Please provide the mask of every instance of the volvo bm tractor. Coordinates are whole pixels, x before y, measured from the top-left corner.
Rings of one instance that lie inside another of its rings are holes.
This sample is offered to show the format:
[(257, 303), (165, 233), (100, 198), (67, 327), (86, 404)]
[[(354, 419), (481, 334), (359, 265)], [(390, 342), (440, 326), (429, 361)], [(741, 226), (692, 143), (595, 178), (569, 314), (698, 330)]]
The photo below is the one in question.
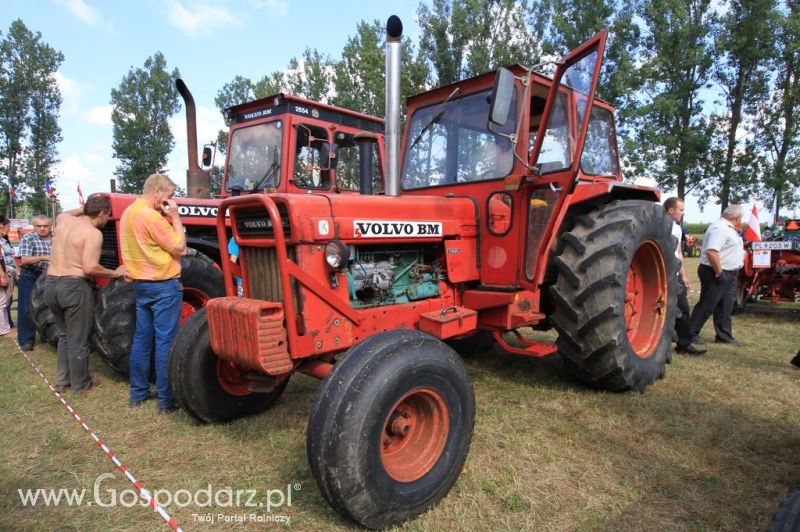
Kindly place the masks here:
[[(676, 245), (657, 190), (622, 183), (612, 106), (594, 96), (608, 32), (600, 32), (558, 62), (552, 79), (517, 64), (409, 98), (407, 125), (400, 134), (399, 64), (402, 23), (394, 16), (387, 22), (386, 171), (382, 194), (362, 187), (360, 194), (325, 194), (315, 190), (244, 194), (222, 200), (217, 217), (218, 242), (228, 239), (228, 223), (241, 254), (235, 267), (220, 246), (226, 296), (209, 300), (181, 329), (170, 353), (169, 374), (175, 396), (186, 413), (203, 422), (221, 422), (264, 411), (281, 395), (294, 372), (322, 379), (307, 426), (307, 454), (311, 472), (324, 498), (341, 514), (367, 527), (383, 528), (417, 515), (441, 500), (456, 482), (468, 454), (475, 418), (475, 398), (466, 368), (452, 346), (476, 350), (490, 338), (507, 351), (532, 358), (559, 354), (574, 377), (601, 390), (642, 390), (664, 375), (676, 313), (677, 271)], [(526, 328), (557, 330), (555, 344), (536, 342), (521, 333)], [(235, 277), (242, 278), (243, 296), (237, 297)], [(277, 129), (280, 117), (267, 119)]]

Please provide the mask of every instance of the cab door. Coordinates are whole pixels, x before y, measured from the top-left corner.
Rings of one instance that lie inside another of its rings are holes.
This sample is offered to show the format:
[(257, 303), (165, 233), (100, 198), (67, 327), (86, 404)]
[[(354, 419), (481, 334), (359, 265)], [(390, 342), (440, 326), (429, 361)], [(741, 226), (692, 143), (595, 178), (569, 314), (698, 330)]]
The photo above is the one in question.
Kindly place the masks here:
[(582, 152), (590, 117), (608, 31), (603, 30), (566, 55), (558, 66), (541, 115), (536, 121), (532, 116), (530, 123), (543, 124), (537, 130), (530, 156), (529, 163), (537, 172), (528, 181), (528, 189), (525, 193), (527, 213), (527, 221), (523, 270), (524, 274), (523, 284), (533, 289), (541, 283), (546, 263), (546, 254), (563, 217), (567, 197), (578, 178)]

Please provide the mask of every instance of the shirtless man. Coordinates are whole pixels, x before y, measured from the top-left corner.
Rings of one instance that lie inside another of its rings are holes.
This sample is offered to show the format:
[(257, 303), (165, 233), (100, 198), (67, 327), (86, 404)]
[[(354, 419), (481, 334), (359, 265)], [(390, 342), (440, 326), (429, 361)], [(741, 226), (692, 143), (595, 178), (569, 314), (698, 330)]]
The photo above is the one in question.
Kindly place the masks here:
[(99, 261), (103, 237), (99, 229), (106, 225), (111, 211), (110, 199), (100, 196), (90, 197), (83, 208), (66, 211), (57, 217), (57, 229), (53, 237), (52, 248), (46, 282), (45, 299), (52, 312), (60, 329), (55, 390), (59, 393), (70, 387), (77, 392), (87, 390), (93, 386), (88, 371), (88, 337), (93, 324), (93, 310), (92, 291), (89, 276), (111, 278), (124, 276), (124, 265), (112, 271), (100, 265)]

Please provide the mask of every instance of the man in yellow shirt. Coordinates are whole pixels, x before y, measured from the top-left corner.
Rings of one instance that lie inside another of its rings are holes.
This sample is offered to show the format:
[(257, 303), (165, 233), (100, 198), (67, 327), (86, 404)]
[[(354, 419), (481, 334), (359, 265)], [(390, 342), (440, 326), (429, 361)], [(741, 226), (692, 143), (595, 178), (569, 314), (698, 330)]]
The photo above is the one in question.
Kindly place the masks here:
[(160, 411), (166, 413), (177, 409), (167, 377), (167, 360), (170, 347), (178, 329), (182, 300), (180, 257), (187, 253), (186, 238), (173, 196), (176, 189), (175, 183), (164, 174), (151, 174), (145, 182), (142, 195), (125, 210), (120, 220), (120, 247), (128, 278), (133, 279), (136, 296), (136, 328), (130, 356), (130, 406), (136, 407), (151, 397), (148, 375), (150, 367), (150, 354), (155, 343), (155, 361), (157, 394)]

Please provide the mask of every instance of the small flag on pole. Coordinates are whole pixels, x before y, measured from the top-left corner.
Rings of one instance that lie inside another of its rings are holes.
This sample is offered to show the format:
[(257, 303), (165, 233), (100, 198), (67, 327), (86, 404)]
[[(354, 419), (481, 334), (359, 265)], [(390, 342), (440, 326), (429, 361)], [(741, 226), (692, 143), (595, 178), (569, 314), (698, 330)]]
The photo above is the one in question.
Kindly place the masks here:
[(80, 184), (78, 184), (77, 189), (77, 191), (79, 199), (79, 203), (82, 207), (85, 203), (85, 201), (83, 196), (82, 191), (80, 187)]
[(55, 189), (50, 185), (49, 181), (46, 181), (44, 185), (44, 190), (47, 195), (51, 197), (55, 195)]
[(761, 241), (761, 236), (760, 227), (758, 215), (757, 208), (754, 203), (748, 224), (743, 234), (743, 238), (749, 241)]
[(8, 187), (8, 192), (10, 200), (14, 201), (18, 198), (16, 198), (16, 194), (14, 189), (10, 184)]

